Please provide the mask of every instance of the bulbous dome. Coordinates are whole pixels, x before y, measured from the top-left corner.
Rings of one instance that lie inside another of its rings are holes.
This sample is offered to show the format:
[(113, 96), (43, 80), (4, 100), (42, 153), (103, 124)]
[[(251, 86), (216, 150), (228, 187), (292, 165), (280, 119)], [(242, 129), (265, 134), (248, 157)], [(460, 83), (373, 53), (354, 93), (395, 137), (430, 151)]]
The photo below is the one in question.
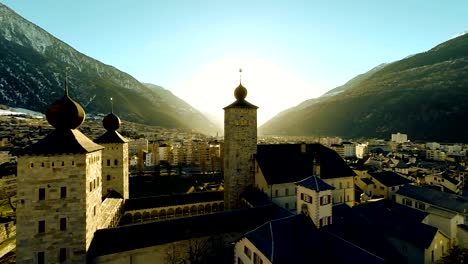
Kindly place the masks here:
[(51, 104), (48, 108), (46, 114), (47, 121), (54, 127), (57, 129), (75, 129), (81, 125), (85, 119), (85, 113), (83, 107), (75, 101), (69, 97), (67, 93), (60, 99)]
[(241, 85), (243, 84), (239, 84), (239, 86), (235, 89), (234, 94), (236, 99), (239, 100), (244, 100), (246, 98), (247, 94), (247, 89), (243, 86)]
[(102, 122), (105, 129), (109, 131), (114, 131), (120, 128), (121, 122), (118, 116), (117, 117), (114, 113), (110, 113), (110, 114), (105, 117), (104, 116), (103, 122)]

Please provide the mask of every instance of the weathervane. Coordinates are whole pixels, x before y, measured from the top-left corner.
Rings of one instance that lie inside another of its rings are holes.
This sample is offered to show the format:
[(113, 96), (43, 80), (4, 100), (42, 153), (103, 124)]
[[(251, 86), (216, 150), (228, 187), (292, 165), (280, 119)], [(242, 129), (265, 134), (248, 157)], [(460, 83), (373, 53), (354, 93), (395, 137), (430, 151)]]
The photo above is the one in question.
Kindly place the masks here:
[(242, 77), (242, 70), (240, 67), (239, 72), (240, 79), (240, 83), (241, 85)]
[(111, 107), (111, 113), (113, 113), (113, 99), (114, 98), (110, 97)]
[(69, 96), (68, 95), (68, 73), (70, 69), (70, 67), (66, 67), (65, 70), (65, 95)]

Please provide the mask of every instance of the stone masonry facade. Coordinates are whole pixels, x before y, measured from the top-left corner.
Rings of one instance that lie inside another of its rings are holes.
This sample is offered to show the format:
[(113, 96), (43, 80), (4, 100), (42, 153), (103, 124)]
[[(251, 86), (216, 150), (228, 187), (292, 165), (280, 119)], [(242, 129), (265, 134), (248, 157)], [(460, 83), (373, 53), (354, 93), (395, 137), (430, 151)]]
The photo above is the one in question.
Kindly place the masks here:
[(86, 252), (100, 223), (100, 215), (102, 198), (101, 193), (101, 166), (102, 162), (101, 150), (82, 154), (46, 155), (26, 155), (18, 157), (18, 195), (17, 218), (17, 263), (37, 263), (39, 258), (43, 259), (45, 263), (57, 263), (64, 259), (68, 263), (85, 263)]
[(256, 152), (257, 144), (257, 108), (250, 108), (233, 107), (225, 109), (224, 148), (224, 177), (225, 199), (225, 206), (226, 210), (234, 209), (240, 207), (240, 196), (247, 187), (254, 184), (253, 156)]
[(106, 148), (103, 151), (102, 174), (102, 195), (105, 196), (108, 192), (112, 190), (118, 192), (125, 199), (129, 198), (129, 190), (128, 186), (129, 182), (128, 177), (129, 177), (128, 172), (129, 171), (128, 164), (128, 143), (112, 143), (104, 144), (100, 144)]

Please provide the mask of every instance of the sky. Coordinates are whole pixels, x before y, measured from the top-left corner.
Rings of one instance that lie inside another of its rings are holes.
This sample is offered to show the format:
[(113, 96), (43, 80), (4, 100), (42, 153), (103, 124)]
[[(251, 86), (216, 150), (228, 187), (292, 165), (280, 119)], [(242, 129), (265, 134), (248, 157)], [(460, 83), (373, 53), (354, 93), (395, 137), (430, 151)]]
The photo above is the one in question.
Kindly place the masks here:
[(138, 80), (162, 86), (201, 111), (222, 120), (223, 112), (222, 108), (234, 101), (233, 91), (239, 84), (239, 68), (242, 68), (242, 83), (248, 90), (247, 100), (258, 106), (258, 124), (263, 123), (281, 111), (294, 106), (305, 100), (317, 97), (382, 63), (395, 61), (412, 54), (423, 52), (461, 32), (468, 29), (468, 1), (394, 0), (390, 1), (336, 0), (246, 0), (229, 1), (215, 0), (173, 0), (169, 1), (155, 0), (74, 0), (0, 0), (19, 14), (83, 53), (130, 74)]

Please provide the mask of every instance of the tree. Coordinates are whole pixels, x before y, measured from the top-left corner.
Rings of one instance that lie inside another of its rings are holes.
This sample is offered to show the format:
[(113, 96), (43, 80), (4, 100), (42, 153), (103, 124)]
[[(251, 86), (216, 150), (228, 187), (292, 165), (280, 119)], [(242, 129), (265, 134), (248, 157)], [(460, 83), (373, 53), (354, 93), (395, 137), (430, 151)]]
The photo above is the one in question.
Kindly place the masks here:
[(446, 254), (436, 262), (439, 264), (455, 264), (464, 263), (468, 262), (468, 249), (457, 246), (454, 246), (448, 250), (447, 254)]

